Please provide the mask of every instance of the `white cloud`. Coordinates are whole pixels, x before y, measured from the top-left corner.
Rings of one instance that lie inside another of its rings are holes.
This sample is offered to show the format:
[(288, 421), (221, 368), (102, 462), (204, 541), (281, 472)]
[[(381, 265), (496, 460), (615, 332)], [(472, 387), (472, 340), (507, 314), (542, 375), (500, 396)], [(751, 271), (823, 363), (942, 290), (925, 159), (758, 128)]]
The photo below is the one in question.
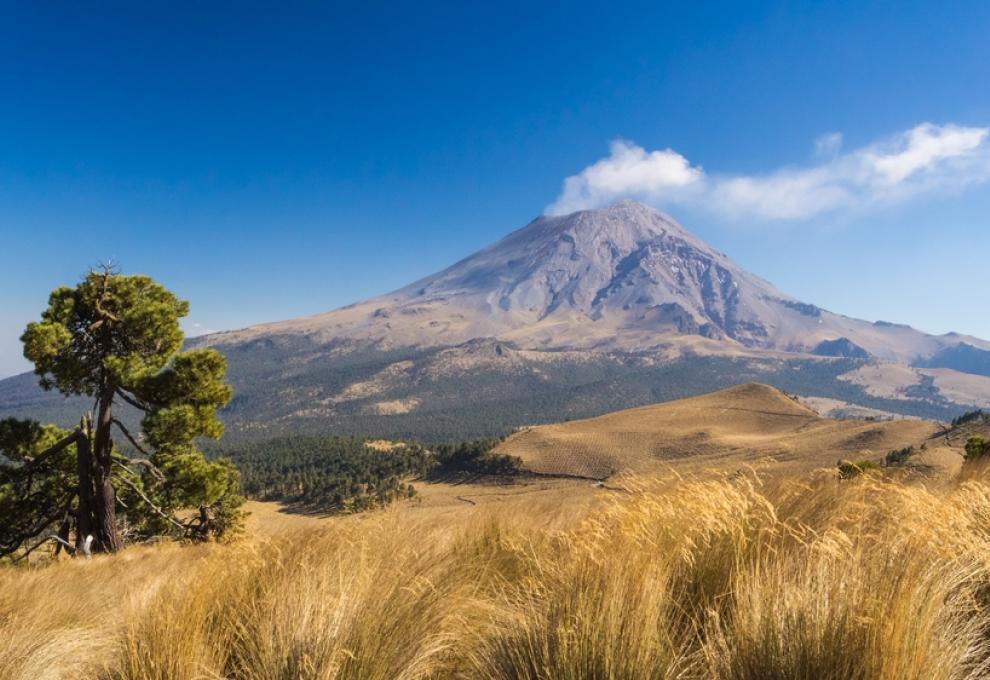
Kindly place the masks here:
[(561, 195), (546, 210), (550, 215), (603, 206), (620, 198), (635, 198), (656, 204), (685, 204), (708, 210), (725, 217), (773, 220), (800, 220), (835, 211), (859, 209), (905, 201), (922, 195), (952, 191), (990, 180), (990, 129), (925, 123), (887, 139), (841, 154), (842, 134), (827, 134), (815, 142), (816, 164), (802, 167), (784, 167), (763, 175), (709, 175), (672, 149), (649, 152), (627, 141), (612, 142), (610, 155), (565, 180)]
[(983, 147), (984, 162), (986, 161), (987, 149), (984, 143), (988, 134), (988, 128), (968, 128), (951, 125), (941, 127), (930, 124), (922, 124), (901, 135), (886, 149), (867, 149), (862, 153), (863, 160), (886, 185), (896, 185), (916, 173), (931, 171), (948, 160), (964, 158)]
[(563, 214), (589, 207), (600, 206), (619, 197), (633, 196), (654, 201), (675, 200), (703, 181), (704, 173), (701, 168), (692, 166), (686, 158), (670, 149), (648, 152), (639, 146), (623, 140), (616, 140), (611, 143), (609, 156), (584, 169), (580, 174), (566, 179), (562, 193), (548, 211), (553, 214)]
[(839, 132), (833, 132), (821, 136), (815, 142), (815, 156), (819, 158), (833, 158), (837, 155), (841, 148), (843, 143), (843, 135)]

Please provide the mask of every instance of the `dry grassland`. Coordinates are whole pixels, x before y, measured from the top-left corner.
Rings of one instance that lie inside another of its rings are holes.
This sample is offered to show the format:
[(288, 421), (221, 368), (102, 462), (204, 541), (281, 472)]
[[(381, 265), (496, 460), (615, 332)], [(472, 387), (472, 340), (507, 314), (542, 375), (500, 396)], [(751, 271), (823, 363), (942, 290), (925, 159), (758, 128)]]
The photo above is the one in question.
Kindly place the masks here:
[[(468, 679), (627, 680), (662, 678), (742, 680), (951, 680), (990, 677), (990, 470), (957, 463), (963, 435), (937, 437), (934, 425), (919, 422), (826, 421), (779, 393), (751, 385), (707, 397), (524, 432), (506, 442), (532, 465), (553, 465), (555, 449), (570, 472), (584, 459), (634, 469), (598, 486), (585, 480), (533, 478), (513, 485), (423, 484), (418, 498), (383, 511), (331, 518), (287, 514), (274, 505), (253, 503), (245, 537), (231, 544), (134, 546), (118, 556), (64, 561), (27, 568), (0, 567), (0, 680), (91, 677), (106, 680)], [(927, 442), (923, 457), (956, 461), (936, 475), (893, 469), (840, 482), (833, 467), (839, 451), (884, 450)], [(749, 466), (772, 453), (783, 462)]]
[(574, 484), (575, 502), (566, 502), (565, 487), (551, 487), (474, 505), (455, 499), (470, 488), (435, 490), (434, 504), (400, 506), (384, 512), (327, 520), (286, 515), (269, 506), (253, 505), (252, 535), (233, 545), (135, 547), (116, 557), (61, 562), (42, 568), (0, 570), (0, 678), (265, 678), (547, 678), (760, 678), (986, 678), (990, 637), (990, 490), (984, 473), (968, 470), (964, 481), (866, 478), (842, 482), (824, 472), (787, 479), (756, 476), (625, 478), (620, 492)]
[(763, 385), (749, 384), (697, 397), (626, 410), (584, 420), (525, 428), (501, 444), (497, 451), (521, 457), (528, 469), (545, 474), (565, 474), (602, 479), (618, 472), (656, 473), (666, 470), (725, 469), (750, 465), (771, 458), (786, 469), (804, 471), (833, 464), (839, 459), (879, 458), (888, 451), (923, 442), (940, 430), (934, 423), (910, 418), (893, 421), (841, 420), (827, 419), (775, 389)]

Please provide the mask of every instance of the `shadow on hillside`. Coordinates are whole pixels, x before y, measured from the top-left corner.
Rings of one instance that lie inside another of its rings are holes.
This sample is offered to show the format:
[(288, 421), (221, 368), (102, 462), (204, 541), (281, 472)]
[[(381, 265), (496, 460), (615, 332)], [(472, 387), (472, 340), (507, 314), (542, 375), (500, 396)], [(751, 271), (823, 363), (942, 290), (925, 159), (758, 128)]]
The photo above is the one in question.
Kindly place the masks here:
[(518, 480), (527, 477), (525, 473), (505, 474), (491, 474), (462, 471), (454, 471), (435, 474), (415, 481), (418, 483), (433, 484), (464, 485), (509, 486), (516, 484)]
[(279, 507), (277, 511), (284, 514), (299, 515), (323, 519), (348, 514), (348, 512), (340, 509), (333, 509), (309, 504), (278, 502)]

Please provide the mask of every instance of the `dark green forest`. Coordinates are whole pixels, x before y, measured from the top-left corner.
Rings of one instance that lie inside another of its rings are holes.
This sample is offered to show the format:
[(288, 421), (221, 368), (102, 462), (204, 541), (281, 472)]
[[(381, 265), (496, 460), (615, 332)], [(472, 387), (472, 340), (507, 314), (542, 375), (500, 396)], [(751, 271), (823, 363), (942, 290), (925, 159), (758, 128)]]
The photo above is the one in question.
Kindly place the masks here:
[(223, 456), (232, 460), (241, 472), (243, 493), (252, 499), (283, 502), (296, 510), (328, 513), (357, 511), (384, 506), (394, 501), (416, 496), (414, 483), (484, 477), (508, 477), (519, 474), (519, 461), (513, 457), (491, 452), (499, 440), (480, 440), (427, 447), (417, 443), (399, 444), (390, 449), (373, 446), (366, 440), (352, 437), (317, 436), (287, 436), (264, 441), (211, 447), (208, 454), (214, 458)]

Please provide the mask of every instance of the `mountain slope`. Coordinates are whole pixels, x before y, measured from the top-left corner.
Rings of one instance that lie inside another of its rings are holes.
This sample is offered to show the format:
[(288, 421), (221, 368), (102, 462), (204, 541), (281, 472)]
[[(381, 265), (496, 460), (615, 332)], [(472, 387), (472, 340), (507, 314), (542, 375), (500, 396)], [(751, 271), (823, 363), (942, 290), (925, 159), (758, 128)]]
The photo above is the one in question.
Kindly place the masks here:
[[(326, 313), (197, 338), (189, 344), (215, 346), (227, 356), (236, 397), (224, 414), (230, 437), (260, 437), (283, 432), (337, 432), (435, 440), (501, 434), (522, 425), (593, 416), (608, 411), (703, 393), (747, 381), (766, 383), (789, 392), (902, 414), (945, 419), (990, 402), (990, 376), (962, 373), (955, 367), (982, 367), (983, 352), (990, 355), (990, 343), (961, 335), (930, 336), (907, 326), (847, 318), (790, 297), (744, 269), (658, 211), (628, 200), (605, 209), (538, 219), (445, 270), (388, 294)], [(42, 394), (24, 376), (0, 382), (0, 415), (34, 416), (75, 423), (80, 405)]]

